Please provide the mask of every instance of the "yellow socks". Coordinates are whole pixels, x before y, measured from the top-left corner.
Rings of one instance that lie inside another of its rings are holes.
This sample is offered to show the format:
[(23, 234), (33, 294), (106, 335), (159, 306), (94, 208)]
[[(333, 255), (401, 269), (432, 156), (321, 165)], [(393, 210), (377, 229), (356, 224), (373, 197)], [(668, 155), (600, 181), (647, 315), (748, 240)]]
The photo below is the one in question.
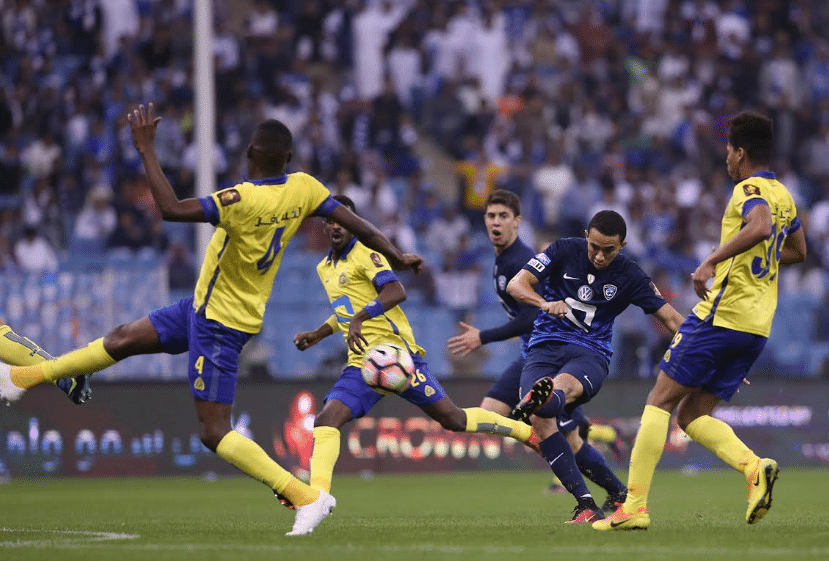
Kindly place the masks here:
[(491, 411), (485, 410), (479, 407), (472, 407), (463, 409), (467, 417), (465, 432), (473, 432), (493, 434), (511, 437), (521, 442), (525, 442), (529, 439), (532, 432), (532, 427), (522, 422), (507, 418)]
[(591, 424), (588, 433), (588, 439), (596, 442), (611, 443), (617, 439), (617, 432), (612, 426)]
[(330, 492), (333, 478), (333, 471), (340, 452), (340, 429), (328, 426), (320, 426), (313, 429), (314, 446), (310, 462), (310, 487)]
[(303, 506), (311, 503), (319, 497), (319, 492), (300, 481), (279, 465), (255, 442), (234, 431), (230, 431), (222, 439), (217, 446), (216, 453), (223, 459), (236, 467), (251, 477), (265, 484), (278, 493), (284, 496), (296, 506)]
[(99, 338), (86, 346), (68, 353), (54, 360), (48, 360), (35, 365), (15, 367), (11, 367), (11, 378), (13, 383), (19, 387), (27, 389), (44, 382), (53, 382), (60, 378), (66, 378), (92, 374), (113, 365), (117, 362), (104, 350), (103, 338)]
[(7, 325), (0, 325), (0, 361), (13, 366), (25, 366), (34, 365), (53, 358), (38, 345), (27, 338), (17, 334)]
[(629, 514), (637, 512), (639, 508), (647, 506), (647, 500), (650, 486), (654, 472), (663, 451), (668, 432), (670, 417), (670, 413), (658, 407), (646, 405), (641, 418), (641, 424), (631, 454), (627, 499), (624, 505), (624, 511)]
[(749, 470), (753, 468), (760, 458), (738, 438), (728, 424), (720, 420), (704, 414), (691, 422), (685, 430), (687, 435), (701, 444), (731, 467), (745, 474)]

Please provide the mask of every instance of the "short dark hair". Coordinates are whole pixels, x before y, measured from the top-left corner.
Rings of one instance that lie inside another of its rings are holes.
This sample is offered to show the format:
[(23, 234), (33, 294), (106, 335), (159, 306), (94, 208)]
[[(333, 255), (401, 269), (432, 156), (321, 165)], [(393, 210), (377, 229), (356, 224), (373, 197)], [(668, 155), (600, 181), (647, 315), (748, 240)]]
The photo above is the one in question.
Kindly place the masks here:
[(334, 195), (332, 198), (351, 210), (355, 214), (357, 214), (355, 205), (353, 201), (348, 196), (344, 195)]
[(290, 160), (292, 145), (292, 134), (285, 124), (275, 119), (269, 119), (259, 124), (254, 133), (254, 137), (248, 152), (248, 157), (256, 160), (263, 169), (275, 172), (283, 169)]
[(767, 164), (771, 162), (771, 157), (774, 141), (773, 124), (771, 119), (759, 113), (751, 111), (746, 111), (740, 113), (731, 119), (728, 137), (728, 141), (734, 149), (743, 148), (749, 160), (756, 164)]
[(626, 235), (626, 224), (624, 218), (618, 213), (612, 210), (603, 210), (596, 213), (590, 221), (587, 228), (588, 233), (591, 229), (595, 229), (602, 234), (610, 237), (618, 235), (620, 242), (624, 242)]
[(520, 200), (516, 194), (510, 191), (503, 189), (497, 189), (489, 195), (485, 203), (485, 209), (491, 205), (500, 204), (505, 206), (511, 209), (516, 217), (521, 215)]
[(292, 149), (292, 134), (286, 125), (275, 119), (268, 119), (259, 124), (256, 131), (261, 134), (262, 138), (266, 145), (266, 148), (285, 153)]

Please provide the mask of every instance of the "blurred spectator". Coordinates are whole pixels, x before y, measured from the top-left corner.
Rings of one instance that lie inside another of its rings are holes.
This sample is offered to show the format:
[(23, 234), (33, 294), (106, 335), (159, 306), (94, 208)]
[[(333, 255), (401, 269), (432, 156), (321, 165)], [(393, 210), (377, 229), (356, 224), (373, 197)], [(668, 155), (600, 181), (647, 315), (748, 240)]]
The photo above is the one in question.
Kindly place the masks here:
[(75, 224), (74, 235), (76, 239), (106, 242), (114, 230), (118, 220), (115, 210), (112, 204), (113, 196), (111, 189), (105, 185), (96, 185), (88, 193), (86, 202), (78, 215)]
[(166, 262), (168, 270), (168, 280), (170, 290), (191, 290), (195, 287), (196, 281), (196, 272), (192, 261), (192, 257), (185, 243), (179, 240), (170, 243), (166, 256)]
[(456, 163), (456, 167), (460, 188), (460, 199), (461, 207), (468, 220), (477, 227), (482, 227), (480, 217), (485, 207), (486, 200), (491, 193), (500, 186), (500, 182), (504, 179), (507, 171), (506, 166), (490, 160), (484, 150), (478, 147), (468, 157)]
[(51, 130), (46, 130), (22, 151), (20, 155), (21, 162), (28, 173), (35, 178), (48, 177), (53, 175), (57, 169), (62, 156), (62, 150), (59, 144), (55, 142), (54, 136)]
[(470, 233), (471, 227), (469, 220), (464, 216), (458, 213), (454, 205), (447, 205), (444, 209), (441, 217), (430, 224), (426, 232), (426, 244), (429, 250), (438, 255), (442, 255), (456, 251), (458, 247), (460, 239)]
[(384, 76), (384, 50), (390, 34), (405, 16), (407, 12), (409, 2), (405, 0), (394, 2), (387, 0), (381, 0), (377, 2), (365, 2), (363, 10), (356, 15), (353, 20), (353, 30), (355, 78), (354, 82), (357, 88), (358, 94), (362, 99), (370, 100), (375, 98), (382, 91)]
[(30, 273), (34, 274), (46, 272), (56, 272), (59, 264), (57, 253), (52, 245), (40, 234), (34, 225), (26, 225), (23, 230), (22, 236), (14, 245), (14, 256), (18, 266), (24, 273)]

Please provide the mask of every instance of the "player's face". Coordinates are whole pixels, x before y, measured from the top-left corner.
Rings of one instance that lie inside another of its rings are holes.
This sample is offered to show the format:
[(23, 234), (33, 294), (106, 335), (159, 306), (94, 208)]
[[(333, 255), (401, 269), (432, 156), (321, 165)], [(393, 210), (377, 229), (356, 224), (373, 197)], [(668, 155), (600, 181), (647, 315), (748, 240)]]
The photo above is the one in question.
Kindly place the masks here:
[(492, 204), (486, 208), (484, 219), (486, 228), (491, 242), (497, 251), (503, 250), (511, 245), (516, 239), (518, 235), (518, 230), (521, 220), (521, 216), (515, 216), (512, 210), (507, 206), (500, 204)]
[(616, 257), (626, 243), (620, 241), (619, 235), (609, 236), (603, 234), (593, 227), (586, 234), (589, 259), (597, 270), (601, 270), (607, 267)]
[(341, 251), (351, 240), (353, 236), (349, 231), (336, 222), (330, 219), (326, 219), (324, 229), (329, 238), (331, 244), (331, 248), (336, 252)]

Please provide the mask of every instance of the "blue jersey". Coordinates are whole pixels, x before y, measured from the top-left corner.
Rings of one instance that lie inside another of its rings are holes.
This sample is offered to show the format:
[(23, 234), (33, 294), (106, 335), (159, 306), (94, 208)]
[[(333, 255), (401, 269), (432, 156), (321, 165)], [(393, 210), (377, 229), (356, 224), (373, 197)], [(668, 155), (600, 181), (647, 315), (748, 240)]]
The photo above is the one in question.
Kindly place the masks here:
[(609, 360), (612, 354), (612, 328), (614, 320), (631, 304), (639, 306), (646, 313), (653, 313), (667, 303), (648, 276), (635, 262), (620, 253), (604, 270), (597, 270), (589, 260), (586, 240), (582, 238), (565, 238), (555, 242), (531, 259), (523, 268), (538, 278), (543, 288), (541, 295), (548, 301), (564, 301), (570, 309), (564, 318), (558, 318), (540, 311), (536, 318), (529, 344), (529, 348), (546, 341), (552, 341), (576, 344), (596, 351)]
[[(516, 238), (515, 242), (496, 257), (493, 272), (493, 284), (499, 299), (508, 316), (512, 319), (518, 316), (522, 309), (530, 307), (517, 301), (506, 291), (506, 287), (509, 282), (527, 263), (534, 255), (534, 251), (519, 238)], [(521, 335), (522, 349), (526, 350), (530, 336), (530, 332)]]

